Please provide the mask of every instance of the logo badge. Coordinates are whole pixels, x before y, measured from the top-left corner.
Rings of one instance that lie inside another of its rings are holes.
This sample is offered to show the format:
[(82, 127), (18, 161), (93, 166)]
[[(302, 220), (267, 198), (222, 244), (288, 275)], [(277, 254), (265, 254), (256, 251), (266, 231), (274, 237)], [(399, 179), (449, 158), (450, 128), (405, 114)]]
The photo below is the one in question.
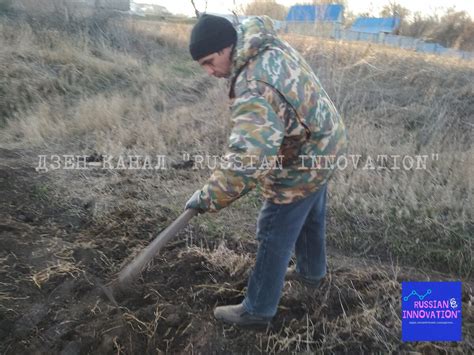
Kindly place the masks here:
[(461, 327), (462, 323), (461, 296), (461, 291), (462, 287), (461, 282), (402, 282), (402, 297), (401, 301), (402, 317), (402, 341), (462, 341)]

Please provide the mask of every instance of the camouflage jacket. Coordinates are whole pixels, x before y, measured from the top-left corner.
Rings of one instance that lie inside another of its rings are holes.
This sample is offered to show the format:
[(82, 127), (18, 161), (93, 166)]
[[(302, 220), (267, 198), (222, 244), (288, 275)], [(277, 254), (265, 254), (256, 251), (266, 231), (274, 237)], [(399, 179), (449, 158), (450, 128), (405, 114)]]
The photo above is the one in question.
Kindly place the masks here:
[[(276, 35), (270, 18), (264, 16), (250, 19), (237, 28), (238, 40), (233, 52), (233, 63), (230, 81), (230, 90), (232, 125), (228, 148), (224, 158), (225, 163), (215, 170), (200, 194), (200, 209), (217, 212), (248, 192), (259, 183), (264, 197), (274, 203), (279, 204), (291, 203), (314, 192), (327, 182), (335, 167), (329, 163), (343, 153), (346, 145), (346, 134), (344, 125), (339, 114), (310, 67), (298, 52)], [(324, 161), (324, 156), (330, 158)]]

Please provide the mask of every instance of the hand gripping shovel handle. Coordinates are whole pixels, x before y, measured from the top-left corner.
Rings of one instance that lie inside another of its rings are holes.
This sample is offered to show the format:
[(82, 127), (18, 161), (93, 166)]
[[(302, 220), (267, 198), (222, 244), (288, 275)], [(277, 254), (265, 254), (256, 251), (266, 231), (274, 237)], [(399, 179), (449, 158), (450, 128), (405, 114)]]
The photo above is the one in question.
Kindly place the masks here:
[(199, 212), (194, 209), (187, 209), (169, 226), (163, 231), (144, 249), (129, 264), (120, 271), (118, 278), (119, 284), (121, 287), (134, 281), (151, 259), (162, 249), (165, 244), (177, 234), (180, 230), (184, 228), (193, 217)]

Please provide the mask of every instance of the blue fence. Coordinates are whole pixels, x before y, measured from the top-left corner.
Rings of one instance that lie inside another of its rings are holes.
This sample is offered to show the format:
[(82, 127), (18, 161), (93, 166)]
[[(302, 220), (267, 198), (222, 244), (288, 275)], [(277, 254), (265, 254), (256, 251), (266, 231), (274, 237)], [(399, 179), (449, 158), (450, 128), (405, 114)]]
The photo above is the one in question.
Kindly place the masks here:
[[(340, 24), (334, 23), (331, 31), (323, 30), (325, 31), (318, 30), (318, 25), (314, 23), (302, 23), (301, 25), (305, 29), (304, 34), (341, 40), (352, 41), (360, 41), (369, 42), (421, 52), (446, 56), (456, 57), (468, 60), (474, 60), (474, 52), (461, 51), (443, 47), (442, 45), (434, 43), (428, 43), (420, 39), (383, 33), (372, 33), (362, 32), (346, 29), (342, 29)], [(279, 26), (286, 32), (292, 32), (297, 28), (294, 23), (287, 22)], [(312, 27), (314, 31), (310, 30)]]

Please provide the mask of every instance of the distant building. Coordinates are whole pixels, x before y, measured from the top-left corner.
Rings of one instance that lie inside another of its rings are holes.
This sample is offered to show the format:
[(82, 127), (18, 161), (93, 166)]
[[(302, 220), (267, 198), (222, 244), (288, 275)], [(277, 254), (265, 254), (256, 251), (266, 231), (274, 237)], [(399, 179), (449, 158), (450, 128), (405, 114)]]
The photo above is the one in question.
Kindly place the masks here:
[(343, 19), (344, 6), (337, 4), (329, 4), (327, 5), (296, 5), (291, 7), (286, 18), (286, 22), (302, 22), (306, 23), (311, 22), (325, 22), (342, 23)]
[(331, 36), (335, 31), (340, 29), (342, 26), (344, 10), (344, 6), (339, 4), (328, 4), (326, 5), (295, 5), (291, 7), (286, 18), (285, 30), (287, 31), (310, 35), (314, 35)]
[(353, 31), (378, 34), (378, 33), (393, 34), (397, 34), (400, 26), (400, 18), (396, 17), (384, 18), (358, 17), (352, 25), (351, 30)]

